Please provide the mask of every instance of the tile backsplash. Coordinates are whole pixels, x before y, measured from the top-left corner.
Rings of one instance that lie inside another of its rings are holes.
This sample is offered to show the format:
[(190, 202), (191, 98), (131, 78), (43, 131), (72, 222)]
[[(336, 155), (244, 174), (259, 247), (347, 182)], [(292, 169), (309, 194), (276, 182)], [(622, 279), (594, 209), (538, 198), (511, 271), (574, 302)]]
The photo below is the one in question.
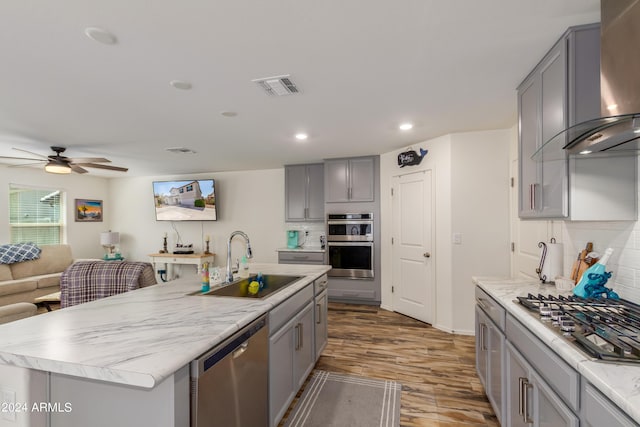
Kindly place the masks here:
[(609, 246), (615, 251), (607, 265), (607, 271), (611, 271), (613, 275), (606, 286), (612, 288), (623, 298), (640, 304), (640, 225), (636, 222), (562, 222), (562, 241), (564, 245), (564, 272), (571, 272), (571, 267), (579, 252), (586, 247), (587, 242), (592, 242), (594, 246), (594, 251), (602, 255)]
[[(326, 224), (322, 222), (316, 223), (307, 223), (303, 222), (299, 223), (293, 222), (287, 222), (284, 226), (285, 231), (291, 230), (295, 230), (299, 231), (299, 242), (301, 247), (306, 248), (320, 248), (321, 245), (320, 240), (320, 236), (326, 236)], [(286, 234), (285, 232), (284, 242), (284, 246), (286, 246)], [(308, 231), (308, 236), (305, 236), (305, 231)]]

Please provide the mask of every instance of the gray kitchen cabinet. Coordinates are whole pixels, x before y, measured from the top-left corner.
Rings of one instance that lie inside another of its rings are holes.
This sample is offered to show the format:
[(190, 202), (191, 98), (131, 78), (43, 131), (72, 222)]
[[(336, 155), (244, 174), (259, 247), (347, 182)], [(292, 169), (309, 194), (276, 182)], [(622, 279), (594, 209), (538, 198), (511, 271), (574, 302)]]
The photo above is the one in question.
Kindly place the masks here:
[(595, 158), (587, 156), (568, 156), (563, 149), (563, 142), (558, 139), (549, 144), (544, 144), (569, 126), (600, 116), (600, 86), (599, 59), (600, 32), (599, 23), (569, 28), (518, 88), (519, 140), (519, 216), (523, 219), (559, 218), (575, 220), (635, 220), (637, 216), (636, 190), (637, 182), (636, 176), (637, 162), (636, 157), (616, 158)]
[(285, 221), (290, 222), (319, 221), (324, 221), (324, 164), (308, 164), (306, 165), (293, 165), (285, 166)]
[(539, 426), (570, 427), (578, 427), (579, 419), (546, 382), (511, 343), (507, 342), (506, 347), (507, 381), (507, 416), (505, 425), (513, 427)]
[(315, 360), (317, 361), (328, 342), (328, 325), (327, 321), (328, 313), (328, 292), (326, 289), (316, 296), (315, 297), (315, 351)]
[(325, 252), (311, 251), (295, 250), (297, 251), (278, 251), (278, 264), (313, 264), (322, 265), (326, 264), (325, 261)]
[(580, 394), (580, 375), (516, 319), (509, 314), (506, 319), (505, 331), (506, 339), (506, 367), (505, 371), (506, 419), (504, 425), (517, 426), (525, 426), (531, 423), (535, 426), (545, 425), (562, 426), (578, 426), (579, 422), (578, 418)]
[(505, 311), (499, 304), (478, 287), (476, 287), (476, 320), (475, 324), (476, 344), (476, 370), (490, 402), (497, 417), (501, 423), (504, 418), (504, 393), (503, 374), (505, 337), (503, 332), (504, 326)]
[(314, 316), (313, 284), (311, 284), (272, 310), (269, 315), (269, 326), (270, 330), (269, 345), (269, 412), (270, 426), (277, 426), (298, 391), (311, 371), (315, 362)]
[(586, 427), (598, 427), (602, 426), (611, 427), (637, 427), (638, 425), (604, 395), (600, 392), (592, 385), (586, 381), (583, 381), (581, 393), (581, 426)]
[(373, 157), (359, 157), (361, 158), (339, 159), (325, 160), (325, 202), (369, 202), (374, 201), (374, 173), (375, 162)]

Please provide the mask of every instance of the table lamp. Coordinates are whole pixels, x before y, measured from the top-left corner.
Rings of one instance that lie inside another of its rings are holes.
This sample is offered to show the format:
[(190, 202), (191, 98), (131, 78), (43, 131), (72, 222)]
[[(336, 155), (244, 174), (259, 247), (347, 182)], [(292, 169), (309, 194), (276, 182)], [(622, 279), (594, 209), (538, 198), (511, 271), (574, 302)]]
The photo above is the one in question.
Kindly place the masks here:
[(120, 257), (118, 253), (115, 252), (116, 245), (118, 245), (120, 240), (119, 233), (117, 232), (113, 232), (109, 230), (108, 232), (102, 232), (100, 235), (100, 241), (101, 245), (105, 248), (106, 252), (103, 259), (115, 259)]

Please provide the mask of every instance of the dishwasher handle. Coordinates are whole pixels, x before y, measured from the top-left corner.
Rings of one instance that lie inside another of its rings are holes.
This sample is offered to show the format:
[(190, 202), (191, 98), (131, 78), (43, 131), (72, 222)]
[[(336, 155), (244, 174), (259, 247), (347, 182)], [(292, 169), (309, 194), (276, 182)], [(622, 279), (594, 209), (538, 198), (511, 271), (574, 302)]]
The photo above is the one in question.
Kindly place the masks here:
[(197, 369), (192, 371), (192, 376), (199, 377), (225, 357), (230, 354), (235, 358), (239, 357), (248, 349), (249, 343), (249, 339), (267, 325), (266, 316), (263, 316), (218, 346), (194, 361), (197, 363)]

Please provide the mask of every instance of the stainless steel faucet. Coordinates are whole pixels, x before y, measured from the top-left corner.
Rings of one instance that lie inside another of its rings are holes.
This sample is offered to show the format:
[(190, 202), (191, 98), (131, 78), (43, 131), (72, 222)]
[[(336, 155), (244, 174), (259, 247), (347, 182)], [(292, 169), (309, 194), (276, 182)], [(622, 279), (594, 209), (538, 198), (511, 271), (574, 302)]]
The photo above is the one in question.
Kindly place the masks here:
[(233, 238), (237, 235), (239, 235), (243, 237), (246, 243), (246, 257), (250, 259), (252, 256), (252, 252), (249, 237), (244, 232), (240, 231), (233, 231), (230, 236), (227, 243), (227, 262), (226, 279), (226, 283), (232, 283), (233, 279), (231, 248), (231, 242)]

